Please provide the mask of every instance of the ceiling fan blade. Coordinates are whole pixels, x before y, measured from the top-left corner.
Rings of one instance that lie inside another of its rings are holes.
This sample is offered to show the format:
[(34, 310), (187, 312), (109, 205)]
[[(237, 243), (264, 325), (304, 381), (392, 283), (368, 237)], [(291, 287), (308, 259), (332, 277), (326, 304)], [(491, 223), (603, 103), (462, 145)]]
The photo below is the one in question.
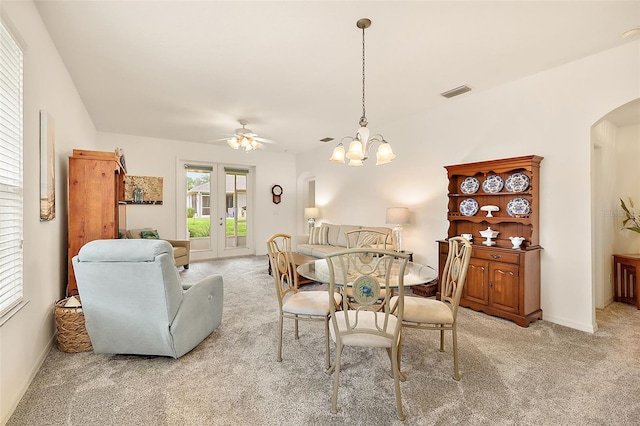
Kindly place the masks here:
[(276, 142), (272, 140), (260, 137), (254, 137), (255, 140), (262, 143), (271, 144), (276, 144)]

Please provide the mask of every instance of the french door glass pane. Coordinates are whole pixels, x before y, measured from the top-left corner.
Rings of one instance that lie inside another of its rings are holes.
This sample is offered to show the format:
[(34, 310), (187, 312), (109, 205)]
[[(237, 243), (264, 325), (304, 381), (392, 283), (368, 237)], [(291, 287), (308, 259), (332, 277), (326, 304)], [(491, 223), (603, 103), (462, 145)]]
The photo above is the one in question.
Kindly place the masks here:
[(246, 247), (247, 237), (247, 171), (229, 170), (225, 170), (226, 208), (225, 247), (229, 248)]
[(211, 221), (211, 171), (199, 168), (196, 166), (190, 166), (186, 169), (187, 179), (187, 198), (186, 202), (187, 210), (187, 227), (191, 241), (191, 245), (192, 249), (210, 249)]

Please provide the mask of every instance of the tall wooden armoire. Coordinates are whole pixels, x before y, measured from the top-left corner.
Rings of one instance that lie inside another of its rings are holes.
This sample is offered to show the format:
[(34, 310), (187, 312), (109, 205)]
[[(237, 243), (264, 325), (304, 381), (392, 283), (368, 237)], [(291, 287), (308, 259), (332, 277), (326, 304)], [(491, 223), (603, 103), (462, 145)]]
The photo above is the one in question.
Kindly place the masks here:
[(124, 202), (124, 186), (125, 172), (115, 152), (107, 152), (80, 150), (73, 150), (73, 155), (69, 157), (68, 220), (68, 273), (67, 296), (77, 295), (78, 291), (72, 264), (72, 259), (87, 242), (98, 239), (113, 239), (118, 238), (120, 215), (119, 203)]

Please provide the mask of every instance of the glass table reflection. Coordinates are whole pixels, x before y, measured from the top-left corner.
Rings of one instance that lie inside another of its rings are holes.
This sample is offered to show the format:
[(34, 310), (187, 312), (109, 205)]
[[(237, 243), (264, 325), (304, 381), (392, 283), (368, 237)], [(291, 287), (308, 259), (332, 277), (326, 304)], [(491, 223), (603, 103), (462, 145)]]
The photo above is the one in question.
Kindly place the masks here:
[[(404, 279), (404, 286), (406, 287), (428, 283), (437, 278), (437, 271), (429, 266), (412, 262), (408, 262), (405, 270)], [(322, 283), (330, 283), (330, 277), (329, 268), (326, 259), (321, 258), (311, 262), (304, 263), (297, 267), (297, 271), (301, 276), (314, 281)], [(343, 274), (336, 270), (336, 279), (341, 281)], [(392, 267), (399, 267), (400, 262), (395, 260)], [(397, 287), (397, 281), (395, 285), (392, 281), (389, 288)], [(342, 282), (336, 281), (336, 285), (345, 285)]]

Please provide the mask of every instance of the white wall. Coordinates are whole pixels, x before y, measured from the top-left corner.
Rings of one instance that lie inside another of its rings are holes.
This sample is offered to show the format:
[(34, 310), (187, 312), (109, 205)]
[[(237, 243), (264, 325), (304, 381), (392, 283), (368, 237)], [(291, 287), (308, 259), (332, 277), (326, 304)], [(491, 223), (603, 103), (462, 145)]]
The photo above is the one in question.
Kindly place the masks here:
[(620, 223), (616, 213), (620, 210), (618, 196), (616, 189), (617, 174), (616, 139), (617, 128), (610, 121), (602, 120), (592, 128), (592, 141), (593, 145), (592, 158), (592, 178), (593, 190), (592, 203), (593, 271), (595, 307), (601, 309), (613, 300), (613, 291), (610, 285), (611, 259), (615, 237), (618, 233)]
[[(383, 134), (390, 142), (397, 156), (393, 163), (377, 167), (370, 163), (359, 169), (328, 162), (333, 144), (299, 156), (297, 166), (299, 177), (306, 173), (315, 176), (317, 204), (322, 208), (323, 220), (327, 222), (372, 225), (384, 224), (385, 208), (396, 205), (408, 206), (413, 214), (411, 224), (405, 227), (405, 247), (415, 252), (415, 261), (437, 265), (436, 240), (445, 237), (447, 228), (447, 183), (445, 165), (532, 154), (544, 156), (541, 166), (540, 240), (543, 248), (541, 264), (541, 303), (545, 320), (591, 332), (596, 328), (592, 284), (591, 251), (591, 152), (590, 133), (592, 125), (608, 112), (640, 95), (640, 59), (638, 52), (640, 40), (485, 92), (471, 93), (454, 98), (445, 107), (422, 112), (395, 123), (370, 121), (371, 132)], [(355, 126), (344, 134), (355, 132)], [(316, 158), (327, 158), (320, 163)]]
[[(226, 146), (212, 145), (108, 133), (99, 133), (99, 150), (112, 151), (116, 146), (124, 149), (128, 174), (138, 176), (150, 176), (163, 177), (163, 205), (127, 205), (127, 228), (152, 227), (168, 238), (184, 238), (184, 228), (177, 229), (176, 211), (176, 170), (177, 160), (255, 166), (255, 237), (254, 241), (255, 253), (261, 255), (266, 253), (265, 241), (273, 234), (279, 232), (295, 234), (296, 179), (295, 172), (295, 160), (293, 155), (260, 150), (247, 153), (233, 150)], [(271, 186), (279, 183), (283, 188), (282, 202), (276, 205), (272, 201)]]
[[(24, 50), (24, 292), (27, 305), (0, 327), (0, 423), (5, 423), (26, 390), (53, 342), (55, 329), (53, 314), (53, 303), (65, 295), (67, 260), (66, 237), (67, 164), (73, 148), (92, 149), (96, 142), (96, 130), (32, 2), (13, 2), (1, 1), (0, 6), (1, 17), (19, 40)], [(40, 223), (39, 218), (39, 109), (46, 110), (55, 121), (55, 141), (56, 217), (53, 221)]]

